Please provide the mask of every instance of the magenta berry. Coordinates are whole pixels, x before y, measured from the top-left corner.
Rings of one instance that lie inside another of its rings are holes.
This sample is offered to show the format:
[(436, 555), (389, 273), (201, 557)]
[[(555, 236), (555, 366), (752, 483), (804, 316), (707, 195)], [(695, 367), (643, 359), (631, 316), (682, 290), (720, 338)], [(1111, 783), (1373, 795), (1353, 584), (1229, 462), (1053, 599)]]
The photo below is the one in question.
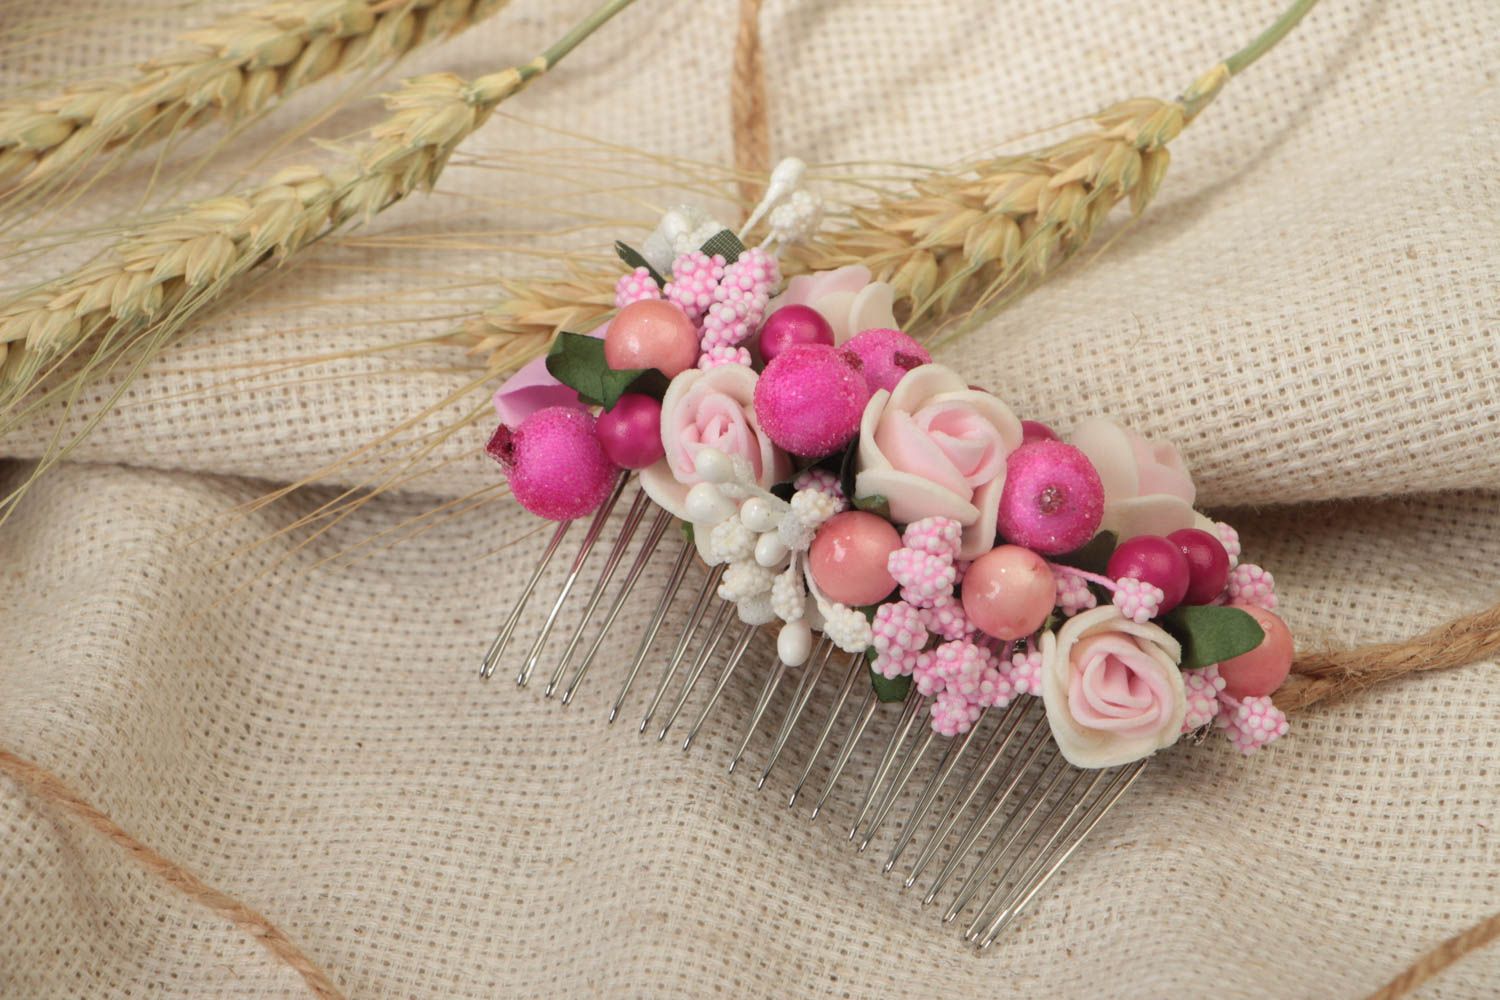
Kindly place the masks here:
[(504, 467), (511, 490), (519, 504), (535, 515), (554, 521), (572, 520), (596, 510), (610, 492), (617, 470), (595, 434), (595, 419), (589, 412), (573, 406), (552, 406), (532, 412), (515, 430), (503, 425), (495, 433), (485, 450)]
[(1023, 444), (1029, 444), (1036, 441), (1049, 440), (1059, 440), (1059, 435), (1047, 424), (1032, 420), (1022, 420), (1021, 424)]
[(833, 346), (835, 342), (834, 332), (831, 326), (821, 313), (809, 306), (797, 304), (780, 307), (768, 317), (761, 329), (759, 339), (759, 350), (764, 360), (768, 362), (774, 359), (792, 344), (817, 344)]
[(1224, 546), (1217, 537), (1201, 529), (1185, 528), (1171, 533), (1166, 537), (1181, 549), (1189, 564), (1190, 579), (1183, 603), (1190, 605), (1203, 605), (1211, 603), (1224, 591), (1231, 568), (1229, 556)]
[(1190, 571), (1188, 559), (1176, 544), (1164, 537), (1143, 535), (1126, 540), (1117, 547), (1108, 562), (1107, 575), (1116, 580), (1132, 578), (1157, 588), (1164, 594), (1155, 613), (1165, 613), (1180, 605), (1189, 587)]
[(763, 430), (777, 446), (792, 454), (810, 458), (824, 457), (840, 449), (857, 434), (865, 406), (871, 393), (859, 371), (857, 357), (841, 349), (819, 344), (792, 344), (768, 364), (759, 379), (754, 394), (755, 412)]
[(1044, 554), (1062, 554), (1079, 548), (1093, 537), (1103, 518), (1104, 492), (1098, 473), (1085, 455), (1076, 447), (1052, 440), (1041, 440), (1020, 446), (1008, 457), (1005, 483), (999, 505), (998, 530), (1006, 540)]
[(661, 403), (653, 397), (639, 393), (627, 393), (620, 396), (613, 408), (598, 415), (595, 432), (609, 459), (617, 465), (629, 469), (640, 469), (652, 465), (664, 456), (664, 448), (661, 435)]
[(872, 392), (881, 389), (892, 390), (909, 370), (932, 362), (929, 352), (910, 336), (892, 329), (873, 329), (864, 331), (849, 339), (843, 346), (857, 355), (861, 361), (863, 375)]

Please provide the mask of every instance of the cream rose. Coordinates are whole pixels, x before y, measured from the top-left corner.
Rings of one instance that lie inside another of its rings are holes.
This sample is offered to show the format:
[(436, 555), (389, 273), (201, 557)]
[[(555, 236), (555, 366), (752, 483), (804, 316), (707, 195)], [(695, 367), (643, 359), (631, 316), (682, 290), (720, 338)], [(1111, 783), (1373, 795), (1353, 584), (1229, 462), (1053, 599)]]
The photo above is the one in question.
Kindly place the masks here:
[(897, 325), (893, 314), (894, 292), (889, 284), (872, 280), (871, 272), (863, 265), (850, 265), (832, 270), (793, 277), (783, 292), (767, 304), (766, 315), (785, 305), (797, 304), (811, 306), (827, 320), (834, 331), (836, 344), (842, 344), (854, 335), (870, 329), (895, 329)]
[(761, 430), (754, 411), (753, 397), (758, 377), (753, 370), (743, 365), (725, 364), (707, 370), (689, 369), (673, 378), (662, 402), (661, 428), (665, 457), (640, 472), (641, 486), (654, 501), (675, 516), (688, 520), (684, 499), (693, 485), (703, 481), (696, 468), (696, 455), (704, 448), (714, 448), (733, 459), (742, 459), (749, 465), (758, 486), (767, 488), (791, 474), (790, 461)]
[(1052, 734), (1066, 760), (1081, 768), (1106, 768), (1138, 760), (1178, 740), (1186, 711), (1185, 688), (1178, 665), (1181, 655), (1180, 644), (1158, 626), (1127, 621), (1113, 604), (1081, 613), (1067, 622), (1057, 633), (1045, 632), (1042, 637), (1042, 693)]
[(1021, 423), (1004, 403), (989, 393), (969, 388), (965, 381), (945, 366), (930, 364), (911, 369), (891, 391), (878, 390), (863, 412), (857, 454), (856, 498), (884, 497), (894, 521), (904, 525), (931, 515), (952, 518), (964, 526), (960, 558), (974, 558), (993, 547), (999, 501), (1004, 484), (1007, 457), (1022, 443)]
[(1098, 472), (1106, 495), (1101, 529), (1115, 531), (1121, 540), (1140, 535), (1163, 535), (1195, 525), (1197, 519), (1193, 507), (1196, 490), (1180, 452), (1170, 443), (1150, 441), (1141, 435), (1105, 418), (1091, 418), (1076, 426), (1068, 441), (1083, 452)]

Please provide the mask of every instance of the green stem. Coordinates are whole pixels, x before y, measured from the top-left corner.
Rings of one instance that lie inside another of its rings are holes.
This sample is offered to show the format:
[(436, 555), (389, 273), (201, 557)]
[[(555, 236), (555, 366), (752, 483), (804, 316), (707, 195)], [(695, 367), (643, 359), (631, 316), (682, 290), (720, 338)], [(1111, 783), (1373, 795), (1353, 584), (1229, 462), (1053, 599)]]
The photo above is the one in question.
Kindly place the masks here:
[(518, 68), (523, 81), (545, 72), (561, 60), (592, 33), (618, 13), (632, 4), (635, 0), (608, 0), (544, 51), (536, 60)]
[(1319, 0), (1297, 0), (1282, 13), (1279, 18), (1251, 43), (1224, 60), (1224, 64), (1231, 75), (1237, 75), (1272, 48), (1294, 28)]

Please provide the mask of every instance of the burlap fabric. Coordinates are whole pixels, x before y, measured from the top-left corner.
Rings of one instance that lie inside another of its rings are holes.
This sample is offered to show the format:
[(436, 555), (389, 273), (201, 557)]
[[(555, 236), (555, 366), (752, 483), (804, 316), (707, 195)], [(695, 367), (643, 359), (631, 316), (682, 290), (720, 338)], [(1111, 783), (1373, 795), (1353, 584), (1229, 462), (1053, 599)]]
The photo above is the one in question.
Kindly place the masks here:
[[(485, 236), (545, 217), (527, 198), (537, 151), (566, 140), (499, 117), (469, 147), (515, 166), (455, 169), (439, 195), (397, 208), (366, 234), (449, 233), (445, 248), (377, 238), (345, 241), (203, 324), (147, 373), (76, 457), (40, 484), (0, 535), (0, 742), (64, 775), (136, 836), (276, 920), (351, 996), (771, 996), (1358, 997), (1426, 947), (1500, 907), (1495, 664), (1415, 678), (1295, 719), (1291, 737), (1250, 760), (1218, 741), (1165, 755), (1013, 934), (980, 958), (844, 840), (857, 782), (814, 825), (781, 807), (785, 772), (762, 794), (722, 772), (764, 667), (742, 678), (690, 756), (602, 720), (621, 665), (605, 661), (569, 710), (474, 676), (477, 657), (543, 541), (520, 511), (494, 503), (393, 545), (380, 533), (495, 478), (470, 436), (446, 446), (453, 463), (312, 539), (284, 529), (338, 492), (320, 485), (247, 517), (234, 512), (278, 482), (304, 477), (462, 382), (389, 357), (331, 363), (300, 379), (263, 375), (267, 362), (444, 330), (445, 288), (539, 267)], [(1287, 42), (1231, 87), (1174, 148), (1174, 168), (1151, 217), (947, 351), (944, 358), (1043, 420), (1107, 411), (1185, 445), (1208, 503), (1272, 508), (1230, 511), (1255, 559), (1275, 570), (1286, 616), (1307, 645), (1399, 639), (1500, 597), (1500, 396), (1495, 84), (1500, 12), (1490, 3), (1326, 2)], [(1170, 95), (1270, 20), (1276, 4), (772, 3), (764, 17), (774, 150), (821, 162), (884, 159), (941, 163), (1131, 94)], [(0, 779), (0, 996), (297, 996), (303, 984), (243, 933), (141, 873), (96, 834)], [(729, 163), (727, 72), (736, 5), (642, 1), (508, 110), (529, 120), (684, 157)], [(5, 50), (7, 87), (156, 51), (185, 14), (150, 7), (135, 17)], [(472, 72), (527, 58), (591, 4), (519, 1), (498, 20), (410, 64)], [(1500, 982), (1500, 951), (1474, 955), (1427, 987), (1425, 997), (1489, 997)], [(19, 460), (38, 454), (59, 413), (3, 444)], [(253, 129), (208, 189), (252, 161), (270, 132)], [(99, 192), (100, 204), (128, 205), (140, 171)], [(622, 621), (620, 650), (641, 630), (640, 608)], [(28, 472), (20, 460), (5, 467), (6, 489)]]

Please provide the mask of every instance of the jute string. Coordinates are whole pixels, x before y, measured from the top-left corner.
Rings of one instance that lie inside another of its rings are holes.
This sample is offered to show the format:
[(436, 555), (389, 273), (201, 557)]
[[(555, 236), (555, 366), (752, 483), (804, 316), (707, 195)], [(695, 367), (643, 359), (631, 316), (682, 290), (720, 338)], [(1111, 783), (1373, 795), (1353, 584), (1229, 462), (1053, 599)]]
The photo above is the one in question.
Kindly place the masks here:
[(119, 846), (148, 873), (203, 906), (220, 914), (254, 938), (276, 958), (299, 974), (313, 995), (321, 1000), (344, 1000), (344, 996), (324, 971), (312, 962), (282, 930), (250, 906), (204, 882), (195, 875), (138, 840), (70, 787), (64, 780), (37, 764), (0, 748), (0, 770), (36, 798), (66, 811)]
[(748, 207), (759, 201), (762, 185), (761, 180), (771, 169), (767, 90), (759, 22), (762, 0), (740, 0), (730, 91), (734, 165), (740, 175), (739, 190), (742, 204)]

